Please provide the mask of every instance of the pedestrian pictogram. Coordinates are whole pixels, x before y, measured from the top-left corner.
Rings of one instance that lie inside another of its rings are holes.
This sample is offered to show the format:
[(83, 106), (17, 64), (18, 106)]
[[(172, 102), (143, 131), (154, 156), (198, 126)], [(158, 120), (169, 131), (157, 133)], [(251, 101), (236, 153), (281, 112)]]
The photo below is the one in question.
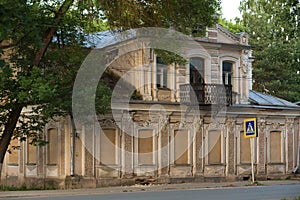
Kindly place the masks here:
[(247, 133), (254, 133), (254, 130), (250, 122), (249, 124), (248, 122)]

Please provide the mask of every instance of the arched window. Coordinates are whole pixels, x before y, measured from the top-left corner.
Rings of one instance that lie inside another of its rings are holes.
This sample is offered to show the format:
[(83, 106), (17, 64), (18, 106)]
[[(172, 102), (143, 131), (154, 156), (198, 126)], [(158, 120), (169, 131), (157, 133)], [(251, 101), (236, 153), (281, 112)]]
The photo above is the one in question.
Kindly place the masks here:
[(226, 85), (232, 85), (233, 81), (232, 82), (233, 68), (233, 63), (229, 61), (223, 61), (222, 66), (222, 76), (223, 84)]
[(193, 57), (191, 58), (190, 59), (190, 84), (204, 84), (204, 59), (202, 58), (197, 57)]

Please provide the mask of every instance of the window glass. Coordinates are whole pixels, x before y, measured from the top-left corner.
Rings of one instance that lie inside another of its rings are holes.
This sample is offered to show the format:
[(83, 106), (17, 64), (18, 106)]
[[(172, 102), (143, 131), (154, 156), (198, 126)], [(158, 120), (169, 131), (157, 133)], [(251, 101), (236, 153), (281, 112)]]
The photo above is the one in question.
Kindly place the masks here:
[(159, 57), (158, 56), (156, 61), (157, 71), (157, 88), (169, 88), (169, 68), (167, 64)]
[(193, 84), (203, 84), (204, 82), (204, 59), (202, 58), (194, 57), (190, 59), (190, 83)]
[(223, 84), (226, 85), (232, 85), (232, 75), (233, 63), (228, 61), (223, 61), (222, 66), (222, 76)]

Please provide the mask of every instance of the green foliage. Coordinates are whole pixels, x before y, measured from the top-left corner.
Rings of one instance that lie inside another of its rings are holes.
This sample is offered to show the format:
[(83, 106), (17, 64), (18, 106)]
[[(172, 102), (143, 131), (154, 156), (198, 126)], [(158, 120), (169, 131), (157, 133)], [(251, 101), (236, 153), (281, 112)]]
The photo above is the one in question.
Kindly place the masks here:
[(299, 16), (300, 12), (298, 0), (289, 0), (285, 1), (275, 0), (243, 0), (241, 3), (241, 9), (243, 16), (243, 23), (249, 30), (250, 38), (251, 38), (250, 42), (254, 49), (255, 62), (253, 63), (254, 85), (253, 84), (254, 89), (263, 92), (295, 102), (300, 100), (300, 55), (299, 48), (300, 44), (299, 37)]
[(230, 20), (231, 21), (229, 21), (224, 18), (220, 18), (218, 22), (220, 24), (227, 29), (233, 33), (235, 33), (248, 32), (248, 31), (247, 27), (244, 27), (241, 20), (237, 19), (236, 19), (235, 23)]
[[(220, 8), (220, 0), (180, 0), (160, 1), (148, 0), (144, 1), (132, 0), (78, 0), (0, 0), (0, 120), (0, 127), (6, 128), (10, 123), (12, 110), (18, 106), (28, 109), (18, 118), (18, 125), (14, 130), (14, 137), (18, 137), (22, 141), (29, 139), (33, 145), (46, 144), (40, 131), (51, 118), (71, 113), (73, 84), (82, 61), (91, 50), (81, 47), (85, 39), (84, 34), (108, 29), (115, 30), (122, 30), (143, 27), (162, 27), (173, 28), (188, 34), (203, 34), (205, 27), (213, 24), (218, 19), (213, 16)], [(111, 88), (100, 81), (96, 94), (96, 106), (97, 113), (105, 113), (109, 107), (111, 92)], [(179, 59), (170, 54), (168, 58)], [(50, 37), (50, 44), (45, 42)], [(62, 8), (66, 9), (65, 12), (60, 12)]]
[(167, 64), (175, 63), (179, 64), (183, 64), (182, 65), (187, 63), (187, 60), (180, 56), (172, 52), (166, 51), (165, 50), (155, 49), (155, 51), (156, 55), (160, 57), (164, 63), (165, 62)]
[(189, 35), (193, 33), (198, 34), (203, 34), (205, 30), (205, 27), (210, 26), (218, 19), (212, 16), (220, 9), (220, 0), (170, 0), (166, 1), (148, 0), (144, 1), (130, 0), (101, 0), (100, 3), (110, 26), (111, 27), (121, 29), (121, 30), (133, 28), (148, 27), (172, 27), (179, 31)]

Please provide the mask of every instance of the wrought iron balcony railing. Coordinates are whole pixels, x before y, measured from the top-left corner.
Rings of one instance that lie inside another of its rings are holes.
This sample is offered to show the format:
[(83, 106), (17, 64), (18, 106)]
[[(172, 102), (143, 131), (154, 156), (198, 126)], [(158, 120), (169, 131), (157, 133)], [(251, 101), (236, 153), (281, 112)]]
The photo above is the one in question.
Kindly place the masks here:
[(184, 85), (180, 85), (180, 99), (182, 103), (193, 104), (216, 104), (231, 105), (232, 103), (232, 86), (230, 85), (214, 84), (182, 84)]

